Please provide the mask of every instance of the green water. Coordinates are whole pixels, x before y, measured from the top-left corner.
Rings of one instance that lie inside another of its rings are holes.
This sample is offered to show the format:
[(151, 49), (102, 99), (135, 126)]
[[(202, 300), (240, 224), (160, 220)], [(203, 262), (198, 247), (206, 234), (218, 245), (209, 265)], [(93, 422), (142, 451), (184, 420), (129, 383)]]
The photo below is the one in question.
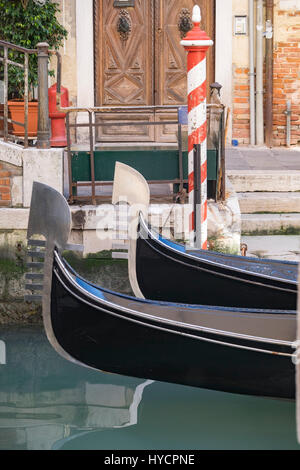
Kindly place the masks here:
[(127, 449), (164, 450), (282, 449), (298, 449), (295, 432), (295, 404), (291, 402), (228, 394), (95, 372), (70, 363), (58, 356), (46, 340), (42, 327), (0, 327), (0, 449), (13, 450), (46, 450), (50, 449), (81, 450), (122, 450)]

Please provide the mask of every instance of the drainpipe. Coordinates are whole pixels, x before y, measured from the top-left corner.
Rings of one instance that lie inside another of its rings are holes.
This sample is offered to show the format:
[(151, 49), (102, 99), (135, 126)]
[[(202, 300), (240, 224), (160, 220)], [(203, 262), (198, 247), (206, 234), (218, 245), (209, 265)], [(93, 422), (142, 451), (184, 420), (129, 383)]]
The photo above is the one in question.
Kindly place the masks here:
[(263, 0), (257, 0), (257, 23), (256, 27), (257, 33), (256, 68), (256, 144), (262, 146), (264, 143), (264, 128), (263, 105), (263, 38), (264, 34), (263, 27)]
[(256, 137), (255, 114), (255, 82), (254, 59), (254, 0), (249, 0), (249, 56), (250, 54), (249, 61), (249, 69), (250, 91), (250, 144), (255, 146)]
[(291, 113), (292, 115), (291, 106), (291, 102), (289, 99), (287, 102), (287, 108), (285, 112), (284, 112), (286, 115), (286, 145), (289, 149), (290, 146), (291, 138)]
[(265, 137), (266, 139), (266, 144), (268, 147), (272, 147), (273, 135), (273, 39), (274, 5), (273, 0), (266, 0), (266, 31), (265, 35), (266, 39), (266, 103), (265, 107), (266, 117), (266, 121), (265, 125), (266, 133)]

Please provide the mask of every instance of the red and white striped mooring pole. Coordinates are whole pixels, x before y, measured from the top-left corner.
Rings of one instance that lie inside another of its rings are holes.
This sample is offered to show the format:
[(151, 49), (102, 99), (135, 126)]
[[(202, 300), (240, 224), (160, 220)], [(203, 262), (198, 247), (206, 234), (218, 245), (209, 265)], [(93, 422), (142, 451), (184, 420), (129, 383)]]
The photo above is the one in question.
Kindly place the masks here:
[(181, 42), (188, 53), (187, 62), (188, 66), (188, 162), (189, 184), (189, 206), (194, 209), (194, 145), (201, 144), (201, 196), (200, 211), (201, 217), (197, 217), (199, 223), (195, 224), (195, 209), (191, 210), (189, 221), (190, 239), (190, 243), (193, 247), (195, 243), (197, 248), (207, 249), (207, 127), (206, 104), (206, 54), (213, 41), (209, 38), (205, 32), (200, 29), (201, 17), (201, 12), (200, 7), (196, 5), (193, 10), (193, 15), (192, 20), (194, 24), (193, 28)]

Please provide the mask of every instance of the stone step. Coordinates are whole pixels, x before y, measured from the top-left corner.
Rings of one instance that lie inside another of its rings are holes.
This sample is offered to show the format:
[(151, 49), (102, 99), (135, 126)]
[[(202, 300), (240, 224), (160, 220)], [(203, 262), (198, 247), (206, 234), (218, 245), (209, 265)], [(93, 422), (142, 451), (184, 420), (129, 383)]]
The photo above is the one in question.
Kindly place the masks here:
[(300, 170), (265, 170), (228, 170), (227, 175), (233, 186), (236, 192), (253, 192), (257, 191), (262, 192), (291, 192), (300, 191)]
[(300, 236), (290, 236), (272, 235), (270, 236), (242, 236), (242, 243), (247, 244), (247, 256), (255, 256), (260, 258), (277, 259), (292, 261), (299, 261), (300, 249)]
[(243, 214), (249, 214), (266, 212), (273, 213), (300, 213), (300, 192), (260, 192), (248, 193), (242, 192), (244, 193), (237, 193), (241, 212)]
[(300, 214), (242, 214), (242, 231), (243, 235), (248, 235), (252, 234), (261, 235), (270, 235), (275, 234), (279, 235), (296, 234), (300, 234)]

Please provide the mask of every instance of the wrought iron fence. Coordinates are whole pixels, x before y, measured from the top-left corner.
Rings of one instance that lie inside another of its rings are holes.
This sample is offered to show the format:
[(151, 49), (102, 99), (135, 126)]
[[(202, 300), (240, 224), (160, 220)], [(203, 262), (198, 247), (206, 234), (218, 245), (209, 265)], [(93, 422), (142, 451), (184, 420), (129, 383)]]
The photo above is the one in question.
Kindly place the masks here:
[[(178, 125), (178, 178), (165, 180), (153, 181), (149, 181), (149, 183), (170, 183), (177, 184), (180, 192), (188, 180), (184, 179), (183, 162), (182, 127), (184, 123), (180, 114), (180, 110), (187, 107), (177, 105), (157, 106), (116, 106), (84, 107), (62, 107), (61, 102), (61, 74), (62, 62), (60, 53), (56, 52), (57, 60), (57, 110), (66, 113), (67, 140), (68, 168), (69, 182), (70, 203), (74, 202), (75, 198), (73, 196), (74, 190), (81, 186), (90, 186), (92, 191), (91, 198), (93, 203), (96, 203), (96, 186), (112, 184), (110, 181), (97, 181), (95, 173), (95, 156), (94, 129), (99, 127), (116, 126), (141, 125), (146, 126), (156, 126), (169, 124)], [(226, 108), (220, 101), (216, 103), (211, 103), (207, 105), (208, 123), (208, 135), (214, 143), (214, 146), (218, 154), (218, 161), (217, 176), (215, 181), (214, 194), (215, 200), (225, 200), (225, 118)], [(72, 155), (71, 128), (88, 128), (89, 132), (89, 148), (88, 153), (90, 160), (90, 182), (74, 182), (72, 176)], [(128, 113), (136, 111), (158, 111), (161, 110), (177, 110), (177, 118), (172, 121), (118, 122), (93, 122), (94, 115), (115, 111), (125, 111)], [(76, 114), (84, 112), (88, 114), (88, 123), (70, 123), (70, 116), (71, 112)]]
[[(9, 133), (9, 124), (24, 127), (24, 136), (18, 136), (17, 141), (23, 141), (25, 149), (29, 146), (28, 125), (29, 93), (29, 55), (33, 54), (37, 54), (38, 60), (38, 130), (36, 138), (38, 148), (50, 148), (50, 130), (48, 104), (48, 63), (49, 53), (53, 53), (49, 48), (48, 43), (38, 43), (36, 49), (29, 49), (10, 43), (6, 41), (0, 40), (0, 51), (3, 50), (0, 60), (3, 64), (4, 92), (4, 107), (3, 116), (0, 115), (0, 119), (4, 121), (3, 137), (5, 142), (11, 140), (16, 141), (16, 136)], [(21, 68), (24, 72), (24, 122), (13, 121), (9, 116), (8, 98), (9, 76), (9, 66)], [(9, 59), (9, 50), (20, 52), (24, 54), (24, 63), (19, 63)]]
[[(111, 169), (107, 172), (107, 166), (112, 165), (103, 149), (95, 147), (94, 133), (96, 128), (114, 126), (152, 126), (173, 125), (178, 127), (178, 141), (177, 164), (174, 157), (169, 156), (172, 167), (168, 171), (164, 168), (166, 163), (162, 157), (160, 164), (156, 159), (157, 155), (153, 152), (153, 166), (158, 164), (161, 170), (155, 179), (146, 177), (150, 184), (172, 184), (178, 186), (178, 195), (182, 194), (184, 187), (188, 182), (184, 169), (184, 158), (187, 152), (182, 137), (182, 127), (188, 123), (181, 115), (185, 115), (187, 120), (187, 112), (183, 112), (185, 107), (175, 106), (118, 107), (113, 107), (114, 111), (124, 110), (129, 111), (152, 111), (172, 109), (177, 111), (177, 119), (166, 121), (139, 121), (111, 122), (107, 121), (95, 122), (93, 116), (107, 111), (107, 107), (83, 109), (69, 108), (66, 115), (68, 168), (70, 204), (87, 198), (77, 194), (77, 190), (82, 187), (91, 187), (91, 201), (96, 204), (96, 188), (102, 186), (108, 186), (112, 184), (112, 178), (103, 179), (103, 174), (112, 173)], [(212, 197), (216, 200), (225, 200), (225, 151), (224, 124), (225, 106), (216, 104), (207, 104), (208, 138), (210, 145), (209, 153), (213, 151), (216, 155), (216, 168), (212, 191)], [(74, 128), (87, 128), (89, 132), (89, 148), (82, 151), (72, 150), (71, 132)], [(70, 123), (70, 114), (84, 111), (88, 114), (87, 123)], [(78, 172), (81, 164), (81, 177), (87, 174), (87, 168), (89, 168), (88, 180), (79, 178), (73, 174)], [(103, 171), (99, 171), (99, 160), (104, 166)], [(148, 152), (143, 150), (135, 153), (142, 153), (141, 158)], [(154, 173), (144, 166), (145, 173)], [(119, 151), (118, 158), (123, 158), (119, 148), (115, 151)], [(74, 167), (74, 160), (76, 165), (76, 171)], [(116, 157), (111, 154), (111, 159)], [(88, 156), (89, 162), (85, 160)]]

